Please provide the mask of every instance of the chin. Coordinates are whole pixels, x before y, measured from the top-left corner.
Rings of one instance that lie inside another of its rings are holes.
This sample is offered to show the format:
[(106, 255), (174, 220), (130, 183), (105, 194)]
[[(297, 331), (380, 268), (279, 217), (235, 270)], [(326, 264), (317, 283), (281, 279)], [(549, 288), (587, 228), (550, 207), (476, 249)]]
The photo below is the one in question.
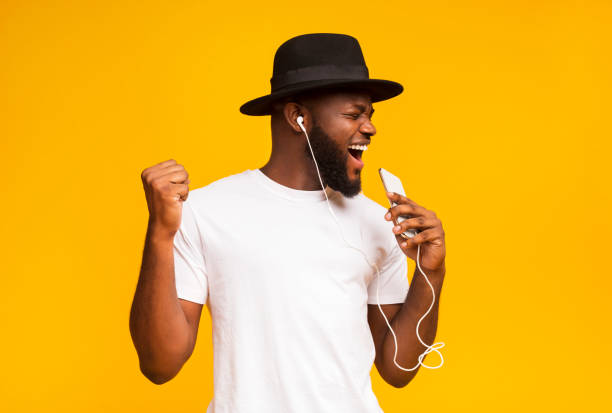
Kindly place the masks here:
[(361, 179), (359, 175), (357, 178), (353, 180), (349, 180), (347, 176), (347, 182), (348, 180), (349, 184), (342, 188), (338, 189), (332, 188), (339, 192), (343, 194), (346, 198), (351, 198), (357, 195), (361, 192), (362, 188), (361, 187)]

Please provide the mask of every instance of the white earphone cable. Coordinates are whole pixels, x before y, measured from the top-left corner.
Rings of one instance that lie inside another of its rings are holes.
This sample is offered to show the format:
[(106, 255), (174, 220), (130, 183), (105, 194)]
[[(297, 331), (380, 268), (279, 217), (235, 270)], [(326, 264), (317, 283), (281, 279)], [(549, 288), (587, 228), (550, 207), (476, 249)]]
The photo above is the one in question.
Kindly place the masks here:
[[(444, 361), (442, 354), (438, 349), (445, 346), (444, 342), (440, 342), (429, 345), (422, 340), (419, 334), (419, 326), (421, 322), (429, 313), (435, 302), (435, 293), (434, 288), (421, 268), (419, 262), (420, 248), (420, 244), (417, 245), (417, 258), (416, 263), (420, 272), (424, 277), (431, 289), (433, 295), (433, 299), (431, 304), (427, 311), (419, 320), (416, 327), (416, 334), (419, 341), (427, 348), (423, 353), (418, 356), (418, 364), (414, 367), (409, 369), (401, 366), (397, 363), (396, 359), (398, 347), (396, 335), (389, 322), (380, 305), (379, 294), (379, 281), (380, 273), (376, 263), (371, 263), (364, 252), (360, 249), (350, 244), (345, 237), (339, 222), (332, 208), (325, 190), (319, 170), (309, 139), (308, 135), (303, 125), (301, 115), (298, 119), (298, 123), (300, 127), (306, 135), (308, 145), (313, 158), (319, 179), (327, 202), (328, 208), (340, 230), (341, 235), (345, 243), (350, 247), (359, 251), (370, 266), (375, 268), (377, 272), (377, 278), (376, 282), (377, 288), (377, 303), (379, 310), (383, 316), (394, 338), (395, 350), (393, 361), (398, 368), (405, 371), (412, 371), (416, 369), (421, 365), (426, 368), (433, 369), (439, 368), (443, 365)], [(423, 360), (426, 355), (434, 351), (440, 355), (441, 363), (437, 366), (430, 366), (423, 364)]]

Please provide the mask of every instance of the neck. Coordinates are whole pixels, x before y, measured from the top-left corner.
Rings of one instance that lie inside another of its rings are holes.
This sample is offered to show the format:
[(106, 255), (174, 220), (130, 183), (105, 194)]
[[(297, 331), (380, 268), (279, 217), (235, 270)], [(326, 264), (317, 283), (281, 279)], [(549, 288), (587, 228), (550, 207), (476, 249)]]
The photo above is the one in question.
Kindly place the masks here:
[(322, 190), (318, 174), (313, 160), (307, 157), (303, 152), (303, 148), (299, 144), (290, 150), (281, 150), (274, 146), (269, 160), (260, 170), (271, 179), (287, 187), (299, 190)]

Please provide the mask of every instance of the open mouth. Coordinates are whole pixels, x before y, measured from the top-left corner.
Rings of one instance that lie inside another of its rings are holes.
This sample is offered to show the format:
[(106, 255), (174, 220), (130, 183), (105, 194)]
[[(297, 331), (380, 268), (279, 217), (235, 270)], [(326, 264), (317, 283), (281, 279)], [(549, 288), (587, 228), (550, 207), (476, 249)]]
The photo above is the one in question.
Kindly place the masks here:
[(356, 168), (362, 168), (364, 164), (362, 160), (362, 154), (366, 149), (367, 151), (367, 145), (351, 145), (348, 147), (348, 151)]
[(349, 148), (348, 150), (352, 157), (358, 160), (361, 160), (361, 156), (363, 151), (361, 150)]

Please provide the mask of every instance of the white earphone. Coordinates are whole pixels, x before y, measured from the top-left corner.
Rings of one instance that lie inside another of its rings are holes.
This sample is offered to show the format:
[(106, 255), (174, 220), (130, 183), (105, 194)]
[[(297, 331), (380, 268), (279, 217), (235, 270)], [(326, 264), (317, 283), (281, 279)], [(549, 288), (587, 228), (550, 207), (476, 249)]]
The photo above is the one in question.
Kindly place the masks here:
[[(377, 273), (377, 304), (380, 311), (393, 335), (395, 346), (394, 362), (397, 367), (405, 371), (412, 371), (416, 369), (421, 365), (426, 368), (433, 369), (439, 368), (443, 365), (444, 361), (442, 354), (437, 350), (445, 346), (444, 342), (439, 342), (432, 345), (426, 344), (421, 338), (419, 334), (419, 326), (421, 322), (427, 315), (433, 307), (435, 300), (435, 293), (433, 288), (426, 275), (422, 270), (419, 263), (420, 249), (420, 244), (417, 244), (417, 258), (416, 263), (419, 270), (431, 288), (433, 295), (432, 303), (428, 310), (419, 320), (416, 327), (416, 333), (418, 340), (427, 348), (418, 358), (418, 364), (414, 367), (410, 369), (405, 368), (399, 365), (396, 360), (398, 346), (397, 343), (397, 338), (390, 324), (379, 303), (379, 286), (378, 277), (380, 277), (380, 273), (376, 263), (372, 264), (368, 259), (366, 254), (362, 250), (351, 245), (345, 238), (338, 220), (331, 207), (326, 191), (323, 191), (327, 201), (328, 208), (340, 230), (343, 239), (348, 246), (359, 251), (363, 256), (368, 264), (376, 269)], [(303, 124), (303, 116), (299, 115), (296, 120), (300, 127), (306, 135), (307, 140), (317, 171), (322, 188), (325, 189), (322, 180), (313, 150), (310, 144), (308, 136)], [(441, 363), (437, 366), (428, 366), (422, 363), (425, 356), (432, 351), (438, 353), (441, 359)]]

